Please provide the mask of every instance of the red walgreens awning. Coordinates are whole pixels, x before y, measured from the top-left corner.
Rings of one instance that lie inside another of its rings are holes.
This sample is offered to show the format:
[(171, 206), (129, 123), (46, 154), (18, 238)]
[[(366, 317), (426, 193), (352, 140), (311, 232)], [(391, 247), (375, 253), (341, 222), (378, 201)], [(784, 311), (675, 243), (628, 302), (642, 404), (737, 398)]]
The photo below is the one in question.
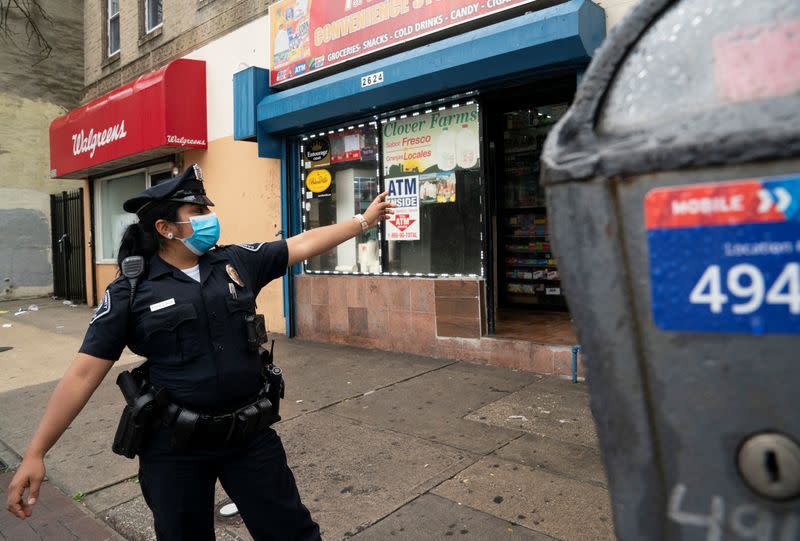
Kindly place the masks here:
[(152, 72), (54, 120), (50, 127), (51, 178), (84, 178), (135, 163), (174, 153), (186, 148), (207, 148), (206, 95), (205, 61), (178, 59), (156, 71)]

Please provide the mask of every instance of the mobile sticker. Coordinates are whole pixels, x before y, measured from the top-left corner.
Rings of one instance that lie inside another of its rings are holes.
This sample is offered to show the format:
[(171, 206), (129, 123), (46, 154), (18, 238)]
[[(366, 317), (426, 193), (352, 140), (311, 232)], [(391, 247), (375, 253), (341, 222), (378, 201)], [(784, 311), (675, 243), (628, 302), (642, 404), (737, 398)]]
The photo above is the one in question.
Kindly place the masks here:
[(761, 334), (800, 334), (800, 175), (661, 188), (650, 191), (645, 198), (645, 223), (648, 239), (653, 322), (662, 330), (675, 331)]

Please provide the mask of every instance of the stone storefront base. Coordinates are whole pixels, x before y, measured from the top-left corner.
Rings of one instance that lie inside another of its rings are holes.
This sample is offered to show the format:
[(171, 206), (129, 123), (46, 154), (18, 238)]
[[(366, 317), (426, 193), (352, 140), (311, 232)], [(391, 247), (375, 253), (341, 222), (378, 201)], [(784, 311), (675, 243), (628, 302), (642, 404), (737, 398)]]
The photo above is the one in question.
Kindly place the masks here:
[[(571, 376), (572, 346), (536, 343), (532, 341), (486, 337), (486, 318), (484, 308), (484, 281), (475, 279), (438, 279), (399, 277), (316, 275), (296, 276), (295, 313), (296, 333), (299, 338), (321, 342), (328, 342), (499, 366), (552, 375)], [(578, 355), (578, 375), (583, 378), (583, 355)]]

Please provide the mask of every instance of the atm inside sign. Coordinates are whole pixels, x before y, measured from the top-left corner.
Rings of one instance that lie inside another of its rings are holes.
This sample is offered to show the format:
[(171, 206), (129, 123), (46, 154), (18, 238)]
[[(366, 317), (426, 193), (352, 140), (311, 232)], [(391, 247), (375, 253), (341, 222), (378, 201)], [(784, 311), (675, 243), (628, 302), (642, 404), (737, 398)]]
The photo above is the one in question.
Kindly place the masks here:
[(659, 328), (670, 331), (725, 332), (758, 334), (773, 333), (800, 334), (800, 175), (787, 177), (746, 180), (655, 189), (645, 197), (645, 222), (648, 238), (653, 318)]

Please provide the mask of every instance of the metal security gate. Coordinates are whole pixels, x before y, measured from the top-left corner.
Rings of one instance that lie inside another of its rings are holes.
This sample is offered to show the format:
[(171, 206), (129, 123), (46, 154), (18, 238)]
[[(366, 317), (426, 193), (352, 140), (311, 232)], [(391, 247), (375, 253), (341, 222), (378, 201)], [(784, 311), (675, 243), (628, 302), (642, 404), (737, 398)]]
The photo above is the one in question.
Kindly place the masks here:
[(85, 249), (83, 219), (83, 188), (68, 192), (64, 191), (60, 194), (51, 194), (52, 257), (54, 276), (54, 296), (82, 303), (86, 301), (85, 277)]

